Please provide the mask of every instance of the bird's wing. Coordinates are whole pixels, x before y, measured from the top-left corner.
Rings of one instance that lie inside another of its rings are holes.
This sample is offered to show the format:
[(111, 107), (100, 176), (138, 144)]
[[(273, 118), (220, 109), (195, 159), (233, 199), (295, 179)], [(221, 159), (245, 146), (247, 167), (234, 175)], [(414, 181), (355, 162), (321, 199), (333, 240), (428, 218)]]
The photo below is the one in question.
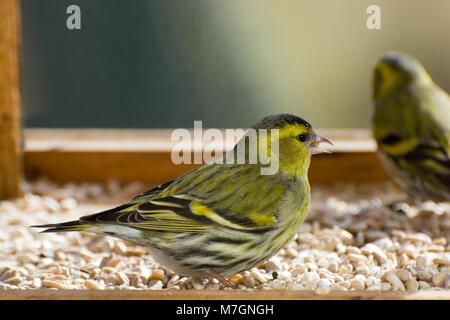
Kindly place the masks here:
[(424, 106), (421, 124), (421, 133), (418, 145), (409, 155), (411, 159), (413, 159), (438, 180), (448, 190), (450, 190), (450, 97), (438, 87), (434, 95), (428, 95)]
[(214, 165), (206, 165), (195, 169), (176, 179), (141, 194), (133, 199), (128, 203), (110, 210), (81, 218), (82, 222), (91, 223), (118, 224), (149, 231), (186, 232), (203, 232), (209, 228), (220, 227), (253, 232), (266, 231), (270, 228), (274, 228), (277, 221), (276, 212), (278, 203), (284, 196), (287, 186), (280, 183), (270, 183), (271, 176), (261, 175), (259, 169), (251, 165), (246, 166), (240, 165), (223, 167)]
[(424, 120), (422, 123), (425, 127), (423, 131), (429, 130), (432, 134), (431, 139), (437, 141), (440, 147), (446, 151), (448, 159), (450, 156), (450, 98), (446, 92), (437, 87), (434, 95), (427, 94), (426, 101), (423, 112), (424, 114)]
[(92, 224), (117, 224), (147, 231), (169, 232), (182, 233), (199, 233), (213, 227), (222, 227), (244, 231), (262, 231), (267, 230), (268, 226), (263, 227), (250, 219), (242, 216), (210, 207), (206, 202), (194, 196), (186, 194), (180, 194), (151, 200), (141, 197), (139, 201), (134, 200), (128, 204), (103, 212), (88, 216), (82, 217), (79, 221)]
[[(448, 96), (444, 93), (437, 92), (431, 96), (427, 90), (415, 93), (419, 95), (414, 99), (410, 96), (400, 96), (393, 98), (386, 106), (386, 110), (390, 110), (394, 113), (386, 113), (384, 118), (379, 118), (381, 130), (376, 135), (380, 149), (393, 159), (397, 164), (418, 176), (422, 176), (426, 180), (433, 180), (434, 184), (438, 184), (448, 188), (450, 184), (450, 149), (449, 145), (450, 127), (450, 114)], [(396, 117), (393, 115), (402, 115)]]
[(438, 88), (434, 88), (425, 87), (394, 96), (382, 103), (380, 111), (375, 113), (374, 121), (375, 121), (374, 133), (381, 149), (388, 154), (392, 156), (402, 156), (414, 151), (416, 149), (427, 149), (427, 153), (431, 152), (439, 155), (443, 151), (446, 155), (450, 150), (450, 101), (447, 94)]

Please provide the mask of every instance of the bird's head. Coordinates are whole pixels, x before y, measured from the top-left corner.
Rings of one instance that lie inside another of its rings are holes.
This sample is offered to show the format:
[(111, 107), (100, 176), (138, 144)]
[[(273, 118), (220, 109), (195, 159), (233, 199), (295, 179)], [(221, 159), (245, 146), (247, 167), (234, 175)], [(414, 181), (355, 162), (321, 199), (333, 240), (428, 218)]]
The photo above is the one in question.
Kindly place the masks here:
[[(288, 114), (279, 114), (265, 117), (252, 128), (257, 130), (266, 129), (270, 138), (261, 143), (261, 136), (258, 140), (260, 146), (267, 147), (269, 153), (275, 138), (278, 142), (278, 153), (277, 157), (280, 172), (287, 176), (306, 174), (309, 166), (311, 154), (326, 152), (326, 150), (320, 148), (320, 143), (326, 143), (331, 144), (331, 142), (315, 133), (311, 125), (306, 121), (300, 117)], [(277, 134), (270, 133), (277, 132)], [(272, 129), (278, 129), (275, 131)]]
[(425, 82), (430, 81), (430, 77), (421, 63), (416, 59), (408, 54), (397, 52), (391, 52), (383, 55), (379, 58), (375, 66), (373, 74), (373, 99), (376, 101), (386, 96), (405, 85), (407, 85), (413, 82)]

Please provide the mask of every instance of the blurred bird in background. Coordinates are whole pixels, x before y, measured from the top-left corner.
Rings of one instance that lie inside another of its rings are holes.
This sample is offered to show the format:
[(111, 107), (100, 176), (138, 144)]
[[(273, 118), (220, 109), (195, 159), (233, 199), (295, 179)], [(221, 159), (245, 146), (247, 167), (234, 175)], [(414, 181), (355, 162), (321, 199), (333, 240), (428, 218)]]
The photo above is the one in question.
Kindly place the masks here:
[[(50, 228), (42, 232), (83, 231), (118, 237), (150, 248), (155, 260), (182, 275), (203, 278), (209, 277), (216, 278), (227, 286), (234, 286), (225, 277), (247, 270), (268, 259), (275, 254), (293, 237), (306, 216), (310, 197), (310, 188), (308, 180), (308, 172), (311, 155), (320, 151), (319, 144), (323, 142), (330, 142), (316, 134), (308, 122), (296, 116), (284, 114), (264, 118), (252, 128), (257, 129), (278, 129), (278, 152), (276, 159), (280, 168), (274, 175), (261, 175), (261, 163), (227, 164), (210, 163), (193, 170), (178, 178), (140, 195), (129, 202), (114, 209), (88, 216), (81, 217), (79, 220), (58, 224), (36, 226)], [(258, 147), (270, 145), (274, 135), (257, 135), (256, 143)], [(250, 140), (243, 137), (229, 154), (233, 156), (239, 145)]]
[(450, 201), (450, 100), (448, 94), (435, 84), (420, 62), (411, 56), (403, 53), (394, 52), (383, 55), (378, 61), (373, 72), (373, 91), (374, 111), (372, 120), (373, 132), (383, 163), (393, 179), (412, 199), (421, 200)]

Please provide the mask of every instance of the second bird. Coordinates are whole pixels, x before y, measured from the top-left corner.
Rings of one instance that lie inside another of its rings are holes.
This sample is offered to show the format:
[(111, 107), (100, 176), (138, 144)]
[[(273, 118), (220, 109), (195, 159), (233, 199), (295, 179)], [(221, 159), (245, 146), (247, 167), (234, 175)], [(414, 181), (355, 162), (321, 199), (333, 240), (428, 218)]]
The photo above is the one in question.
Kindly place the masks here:
[(447, 93), (435, 84), (420, 62), (408, 55), (401, 53), (388, 53), (380, 58), (375, 68), (373, 78), (373, 97), (374, 101), (373, 132), (382, 159), (388, 171), (392, 177), (413, 199), (422, 200), (450, 201), (450, 99)]

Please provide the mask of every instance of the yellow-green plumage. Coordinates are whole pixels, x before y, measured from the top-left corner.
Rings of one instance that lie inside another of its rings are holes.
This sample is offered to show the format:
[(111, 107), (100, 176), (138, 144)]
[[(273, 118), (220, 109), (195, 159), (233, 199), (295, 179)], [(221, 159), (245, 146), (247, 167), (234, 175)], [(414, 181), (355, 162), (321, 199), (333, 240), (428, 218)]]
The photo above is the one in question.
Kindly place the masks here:
[[(143, 245), (149, 246), (153, 255), (163, 264), (183, 275), (200, 277), (219, 276), (226, 277), (248, 269), (271, 257), (291, 239), (305, 218), (310, 198), (310, 188), (307, 175), (311, 156), (311, 149), (326, 140), (315, 134), (310, 125), (299, 117), (284, 114), (264, 118), (253, 128), (258, 129), (279, 129), (279, 152), (277, 158), (279, 165), (279, 171), (273, 175), (261, 175), (262, 164), (206, 164), (174, 180), (140, 195), (128, 203), (108, 211), (89, 216), (81, 217), (79, 221), (60, 224), (43, 226), (52, 228), (43, 232), (80, 230), (116, 236)], [(271, 140), (258, 138), (258, 146), (269, 146)]]
[(450, 99), (446, 92), (434, 83), (421, 64), (411, 56), (400, 53), (389, 53), (380, 58), (374, 70), (373, 87), (374, 108), (373, 121), (373, 131), (383, 162), (393, 178), (408, 194), (417, 199), (430, 199), (438, 201), (450, 201)]

